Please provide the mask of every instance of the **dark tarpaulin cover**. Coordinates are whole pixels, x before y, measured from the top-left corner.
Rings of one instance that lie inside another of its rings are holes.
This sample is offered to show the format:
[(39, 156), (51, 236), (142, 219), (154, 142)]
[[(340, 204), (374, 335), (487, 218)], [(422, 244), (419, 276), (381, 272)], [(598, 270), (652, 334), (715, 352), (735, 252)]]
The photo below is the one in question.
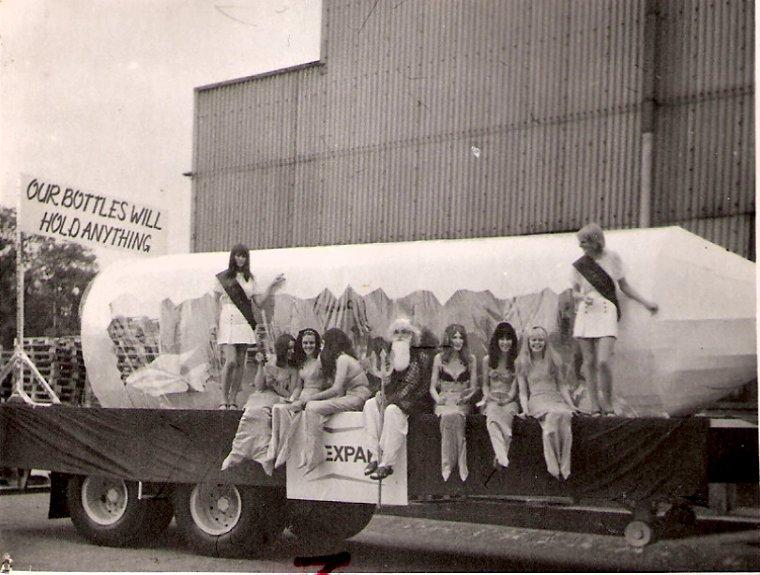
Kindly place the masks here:
[[(469, 478), (463, 485), (456, 472), (444, 483), (440, 471), (440, 436), (437, 416), (419, 415), (411, 418), (408, 445), (409, 494), (542, 495), (564, 495), (634, 502), (641, 499), (683, 497), (705, 501), (707, 488), (707, 442), (710, 420), (703, 418), (594, 418), (578, 416), (573, 418), (572, 474), (567, 481), (556, 480), (545, 471), (540, 425), (533, 419), (515, 419), (509, 469), (493, 473), (493, 455), (483, 415), (468, 416), (467, 431)], [(241, 412), (225, 411), (35, 407), (24, 405), (4, 405), (0, 407), (0, 466), (44, 469), (84, 475), (109, 475), (145, 481), (185, 483), (217, 481), (263, 485), (284, 485), (284, 471), (280, 468), (270, 479), (257, 463), (247, 462), (223, 472), (219, 469), (231, 446)]]
[(707, 472), (707, 441), (710, 423), (708, 418), (635, 418), (575, 416), (572, 423), (573, 435), (571, 476), (566, 480), (557, 480), (547, 472), (543, 456), (541, 429), (537, 420), (516, 418), (513, 427), (513, 439), (510, 449), (510, 465), (506, 470), (494, 472), (493, 463), (494, 456), (482, 415), (469, 415), (466, 429), (469, 475), (466, 483), (462, 483), (457, 473), (453, 473), (447, 483), (443, 481), (440, 470), (440, 435), (437, 416), (423, 415), (412, 419), (407, 444), (415, 446), (409, 458), (409, 495), (429, 493), (445, 494), (569, 496), (630, 502), (646, 499), (690, 498), (696, 502), (706, 502), (708, 481)]
[(113, 476), (145, 481), (187, 483), (222, 481), (243, 484), (284, 485), (284, 470), (279, 470), (271, 477), (266, 476), (259, 465), (247, 461), (224, 472), (220, 471), (221, 464), (229, 451), (241, 414), (234, 411), (86, 408), (55, 406), (35, 407), (24, 405), (0, 405), (0, 466), (45, 469), (75, 474)]

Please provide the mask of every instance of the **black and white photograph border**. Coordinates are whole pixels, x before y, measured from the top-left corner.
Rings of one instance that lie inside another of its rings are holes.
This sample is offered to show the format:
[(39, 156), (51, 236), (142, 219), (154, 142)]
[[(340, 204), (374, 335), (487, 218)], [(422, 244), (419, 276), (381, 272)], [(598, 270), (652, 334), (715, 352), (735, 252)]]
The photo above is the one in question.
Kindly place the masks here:
[(0, 3), (0, 543), (1, 572), (614, 572), (747, 572), (760, 570), (760, 482), (758, 445), (755, 163), (755, 3), (749, 0), (253, 0), (219, 3), (203, 0), (5, 0)]

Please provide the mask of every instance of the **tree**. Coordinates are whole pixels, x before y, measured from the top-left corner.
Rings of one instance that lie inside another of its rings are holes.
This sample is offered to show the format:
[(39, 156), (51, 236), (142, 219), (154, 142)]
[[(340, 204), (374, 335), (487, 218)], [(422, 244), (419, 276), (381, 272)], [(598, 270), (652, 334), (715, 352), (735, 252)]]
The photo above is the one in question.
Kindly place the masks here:
[[(29, 236), (25, 234), (23, 250), (26, 268), (25, 277), (25, 337), (75, 335), (80, 333), (79, 303), (85, 289), (98, 270), (95, 254), (81, 244), (34, 235)], [(0, 295), (0, 344), (5, 348), (11, 347), (16, 334), (16, 255), (15, 236), (16, 214), (14, 209), (0, 206)]]

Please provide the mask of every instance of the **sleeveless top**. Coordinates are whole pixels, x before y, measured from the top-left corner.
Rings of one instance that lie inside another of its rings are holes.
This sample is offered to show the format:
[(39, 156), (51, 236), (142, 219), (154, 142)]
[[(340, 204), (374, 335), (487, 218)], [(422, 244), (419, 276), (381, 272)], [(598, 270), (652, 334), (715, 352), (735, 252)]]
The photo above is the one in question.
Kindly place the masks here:
[(365, 372), (361, 367), (357, 360), (347, 355), (349, 359), (348, 369), (346, 375), (344, 386), (345, 395), (349, 395), (361, 397), (366, 400), (372, 396), (369, 387), (369, 382)]
[(318, 359), (317, 359), (312, 362), (303, 366), (299, 370), (299, 376), (303, 381), (303, 390), (308, 389), (320, 391), (324, 388), (324, 380), (321, 369), (321, 364)]
[(489, 386), (491, 395), (496, 396), (507, 396), (509, 393), (515, 379), (515, 370), (502, 369), (498, 368), (496, 369), (489, 369), (488, 376)]

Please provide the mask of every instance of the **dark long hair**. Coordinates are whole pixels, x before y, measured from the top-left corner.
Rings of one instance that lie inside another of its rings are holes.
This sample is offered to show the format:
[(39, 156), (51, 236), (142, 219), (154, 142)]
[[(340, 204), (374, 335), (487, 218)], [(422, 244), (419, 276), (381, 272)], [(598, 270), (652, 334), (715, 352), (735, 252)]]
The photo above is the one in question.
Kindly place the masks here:
[(322, 343), (320, 335), (317, 331), (311, 328), (306, 328), (299, 331), (296, 338), (294, 361), (293, 359), (294, 365), (300, 369), (305, 363), (307, 358), (303, 348), (303, 340), (306, 335), (313, 335), (315, 338), (315, 351), (317, 355), (319, 355)]
[(356, 355), (353, 349), (352, 343), (346, 333), (338, 328), (331, 328), (325, 332), (323, 340), (323, 347), (320, 356), (323, 374), (328, 378), (332, 378), (335, 376), (337, 359), (340, 354), (344, 353), (356, 359)]
[(290, 342), (296, 342), (292, 335), (284, 333), (277, 338), (274, 344), (276, 359), (276, 365), (281, 368), (291, 367), (292, 363), (289, 364), (287, 356)]
[(506, 360), (506, 366), (508, 370), (514, 370), (515, 360), (518, 354), (518, 340), (517, 335), (512, 325), (507, 322), (502, 322), (497, 325), (489, 343), (489, 367), (492, 369), (497, 369), (502, 353), (499, 347), (499, 340), (506, 338), (510, 340), (512, 344), (507, 353)]
[(236, 277), (238, 270), (235, 260), (235, 256), (240, 255), (244, 255), (247, 259), (242, 271), (244, 278), (247, 282), (251, 277), (250, 264), (250, 255), (248, 247), (244, 244), (241, 243), (234, 246), (230, 252), (227, 275), (231, 279)]
[[(442, 360), (444, 363), (448, 363), (454, 354), (458, 353), (460, 361), (465, 365), (469, 365), (470, 357), (467, 333), (463, 325), (457, 324), (450, 324), (445, 330), (443, 335), (442, 346), (444, 348), (442, 354)], [(462, 337), (463, 341), (463, 345), (461, 350), (457, 353), (451, 346), (452, 337), (458, 332)]]

